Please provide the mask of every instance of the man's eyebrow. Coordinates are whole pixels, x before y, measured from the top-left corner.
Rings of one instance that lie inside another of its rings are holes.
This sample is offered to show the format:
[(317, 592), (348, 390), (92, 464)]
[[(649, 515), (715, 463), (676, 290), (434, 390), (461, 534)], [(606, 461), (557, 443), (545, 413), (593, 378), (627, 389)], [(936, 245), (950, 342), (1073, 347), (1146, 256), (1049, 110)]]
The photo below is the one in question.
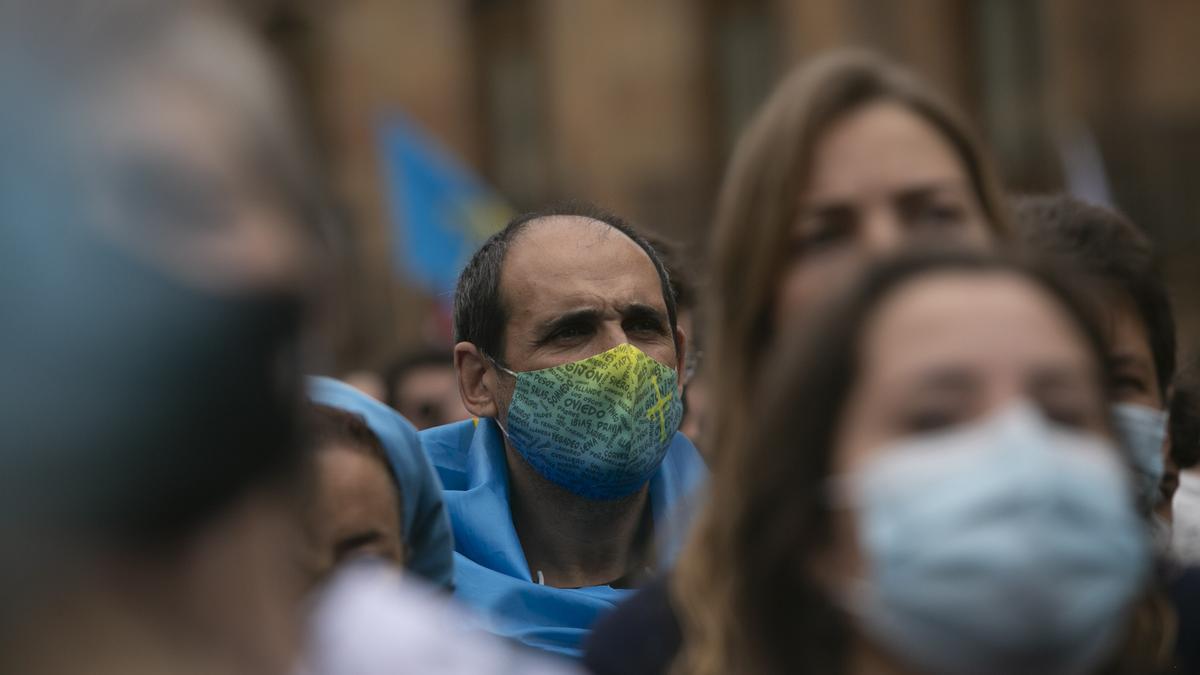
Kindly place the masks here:
[(645, 318), (654, 319), (664, 324), (667, 322), (667, 316), (665, 312), (654, 306), (643, 303), (631, 303), (619, 307), (618, 310), (624, 318)]

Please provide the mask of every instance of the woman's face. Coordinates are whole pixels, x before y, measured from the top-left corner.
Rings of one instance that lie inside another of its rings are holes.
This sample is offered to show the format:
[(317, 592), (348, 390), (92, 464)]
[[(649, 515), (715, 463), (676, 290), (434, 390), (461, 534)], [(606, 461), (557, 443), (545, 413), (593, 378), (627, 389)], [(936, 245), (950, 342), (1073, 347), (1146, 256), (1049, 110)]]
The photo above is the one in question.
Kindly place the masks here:
[(975, 247), (986, 247), (991, 239), (989, 226), (964, 165), (951, 144), (931, 124), (899, 103), (879, 102), (854, 110), (832, 124), (814, 147), (811, 183), (801, 194), (798, 215), (789, 236), (793, 254), (784, 272), (775, 302), (776, 323), (812, 306), (820, 298), (850, 278), (869, 260), (919, 239), (958, 242)]
[[(911, 437), (978, 422), (1018, 402), (1029, 402), (1056, 424), (1111, 438), (1101, 374), (1084, 337), (1055, 301), (1030, 282), (1008, 273), (944, 272), (914, 280), (885, 300), (863, 328), (858, 381), (848, 400), (838, 427), (831, 470), (835, 476), (854, 472), (898, 443)], [(825, 571), (840, 580), (862, 572), (851, 511), (836, 511), (832, 557)]]

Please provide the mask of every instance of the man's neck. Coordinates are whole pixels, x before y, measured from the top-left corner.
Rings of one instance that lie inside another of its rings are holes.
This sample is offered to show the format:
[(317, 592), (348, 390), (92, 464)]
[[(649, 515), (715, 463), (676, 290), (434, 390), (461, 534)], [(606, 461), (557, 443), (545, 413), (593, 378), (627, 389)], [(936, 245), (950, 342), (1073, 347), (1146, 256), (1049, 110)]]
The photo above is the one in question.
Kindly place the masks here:
[(513, 522), (534, 580), (553, 587), (574, 588), (608, 584), (640, 571), (646, 562), (645, 549), (650, 536), (651, 523), (648, 511), (648, 486), (628, 497), (612, 501), (595, 501), (578, 496), (548, 481), (527, 464), (516, 452), (509, 448), (505, 454), (510, 478), (510, 497)]

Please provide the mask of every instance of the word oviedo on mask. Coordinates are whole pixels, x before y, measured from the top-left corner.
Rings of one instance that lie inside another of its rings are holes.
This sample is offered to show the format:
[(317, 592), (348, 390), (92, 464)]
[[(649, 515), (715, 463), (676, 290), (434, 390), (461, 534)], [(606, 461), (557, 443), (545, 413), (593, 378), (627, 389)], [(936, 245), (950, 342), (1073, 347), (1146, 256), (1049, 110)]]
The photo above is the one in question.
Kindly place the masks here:
[(611, 500), (625, 497), (641, 488), (658, 469), (683, 416), (676, 372), (627, 343), (585, 359), (541, 370), (514, 372), (491, 361), (517, 381), (502, 429), (512, 445), (535, 470), (548, 480), (582, 497), (599, 500)]
[(1066, 675), (1087, 672), (1119, 641), (1125, 611), (1142, 584), (1149, 567), (1149, 548), (1144, 525), (1137, 512), (1129, 477), (1116, 447), (1108, 440), (1053, 424), (1034, 406), (1022, 402), (970, 427), (920, 436), (884, 450), (861, 471), (834, 479), (840, 503), (856, 508), (860, 542), (870, 573), (843, 589), (838, 598), (868, 634), (913, 665), (938, 674), (1002, 675), (1014, 673)]

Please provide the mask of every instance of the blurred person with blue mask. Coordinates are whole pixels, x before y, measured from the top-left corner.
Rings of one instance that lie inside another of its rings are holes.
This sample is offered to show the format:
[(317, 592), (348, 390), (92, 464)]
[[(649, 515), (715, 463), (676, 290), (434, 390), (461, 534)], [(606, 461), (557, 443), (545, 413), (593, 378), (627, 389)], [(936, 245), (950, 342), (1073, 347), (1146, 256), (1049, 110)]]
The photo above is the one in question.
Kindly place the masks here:
[(673, 672), (698, 674), (811, 672), (852, 675), (1075, 675), (1102, 672), (1119, 657), (1133, 606), (1150, 572), (1150, 549), (1126, 455), (1113, 426), (1108, 400), (1108, 363), (1100, 332), (1081, 302), (1056, 278), (1023, 265), (974, 254), (944, 252), (897, 258), (874, 267), (843, 296), (776, 339), (752, 405), (760, 414), (753, 432), (714, 476), (713, 495), (680, 561), (674, 581), (686, 642)]
[(1031, 254), (1063, 266), (1092, 289), (1092, 302), (1103, 317), (1108, 356), (1113, 368), (1113, 411), (1118, 430), (1129, 449), (1138, 478), (1143, 511), (1153, 515), (1154, 526), (1164, 548), (1170, 541), (1171, 501), (1178, 483), (1178, 468), (1171, 459), (1167, 437), (1169, 389), (1175, 374), (1176, 346), (1175, 321), (1168, 293), (1161, 278), (1152, 242), (1137, 226), (1117, 212), (1061, 194), (1017, 199), (1014, 212), (1019, 238)]
[(589, 627), (635, 588), (648, 571), (670, 559), (669, 547), (656, 555), (654, 541), (668, 531), (679, 507), (705, 476), (704, 465), (692, 443), (677, 432), (681, 417), (680, 376), (686, 359), (686, 337), (676, 326), (675, 304), (664, 267), (651, 246), (620, 218), (588, 207), (569, 207), (518, 217), (485, 243), (462, 272), (455, 297), (455, 362), (462, 400), (475, 419), (422, 431), (421, 440), (441, 478), (454, 535), (456, 596), (483, 613), (497, 633), (532, 647), (576, 658)]
[(302, 331), (319, 191), (310, 181), (277, 75), (252, 35), (214, 6), (164, 0), (50, 3), (19, 0), (0, 4), (0, 129), (0, 312), (5, 328), (0, 334), (0, 535), (13, 545), (0, 550), (0, 672), (41, 673), (286, 673), (298, 649), (303, 584), (298, 520)]
[(1059, 194), (1016, 198), (1013, 213), (1018, 242), (1028, 253), (1063, 271), (1078, 285), (1101, 322), (1112, 378), (1110, 389), (1114, 423), (1120, 439), (1130, 452), (1129, 458), (1137, 480), (1140, 509), (1152, 534), (1156, 559), (1156, 576), (1138, 605), (1129, 641), (1160, 667), (1169, 661), (1176, 636), (1189, 630), (1172, 604), (1169, 583), (1177, 571), (1171, 554), (1173, 499), (1179, 483), (1179, 471), (1168, 441), (1168, 404), (1176, 369), (1176, 333), (1174, 315), (1153, 244), (1145, 232), (1118, 211)]

